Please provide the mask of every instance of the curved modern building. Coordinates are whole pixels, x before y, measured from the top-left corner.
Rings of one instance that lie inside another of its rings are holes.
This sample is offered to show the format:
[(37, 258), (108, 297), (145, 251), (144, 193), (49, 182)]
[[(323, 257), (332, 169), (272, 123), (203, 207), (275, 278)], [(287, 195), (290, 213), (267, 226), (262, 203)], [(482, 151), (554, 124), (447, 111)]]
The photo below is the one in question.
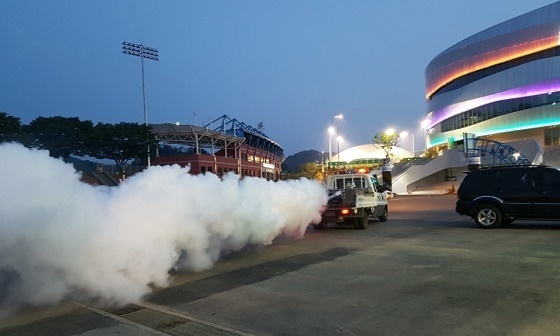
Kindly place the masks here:
[(426, 84), (427, 113), (425, 122), (427, 147), (446, 145), (463, 139), (463, 133), (470, 133), (478, 137), (506, 143), (525, 140), (537, 140), (543, 147), (543, 163), (548, 164), (560, 164), (560, 57), (560, 2), (556, 2), (489, 28), (463, 40), (437, 55), (428, 65), (425, 72)]

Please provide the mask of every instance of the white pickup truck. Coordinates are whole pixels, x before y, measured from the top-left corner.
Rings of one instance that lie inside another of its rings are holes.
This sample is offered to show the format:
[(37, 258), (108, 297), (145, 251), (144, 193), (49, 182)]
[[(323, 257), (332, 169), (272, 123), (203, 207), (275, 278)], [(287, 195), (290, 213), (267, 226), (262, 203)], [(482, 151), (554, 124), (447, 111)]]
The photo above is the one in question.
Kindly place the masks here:
[(382, 221), (388, 220), (388, 210), (387, 199), (384, 188), (371, 176), (367, 174), (340, 174), (329, 177), (327, 184), (329, 196), (328, 202), (322, 215), (322, 222), (313, 225), (315, 229), (320, 230), (327, 228), (329, 223), (335, 223), (341, 225), (353, 225), (358, 229), (366, 229), (370, 218), (375, 217)]

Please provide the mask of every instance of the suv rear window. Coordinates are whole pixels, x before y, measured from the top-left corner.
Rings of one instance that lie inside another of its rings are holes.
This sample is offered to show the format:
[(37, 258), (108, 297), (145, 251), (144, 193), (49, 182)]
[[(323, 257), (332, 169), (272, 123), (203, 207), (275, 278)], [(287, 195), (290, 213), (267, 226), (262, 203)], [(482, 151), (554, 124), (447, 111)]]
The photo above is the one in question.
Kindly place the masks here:
[(496, 171), (489, 171), (478, 170), (467, 173), (461, 186), (461, 189), (465, 192), (476, 191), (481, 191), (486, 190), (490, 188), (495, 185), (496, 177)]

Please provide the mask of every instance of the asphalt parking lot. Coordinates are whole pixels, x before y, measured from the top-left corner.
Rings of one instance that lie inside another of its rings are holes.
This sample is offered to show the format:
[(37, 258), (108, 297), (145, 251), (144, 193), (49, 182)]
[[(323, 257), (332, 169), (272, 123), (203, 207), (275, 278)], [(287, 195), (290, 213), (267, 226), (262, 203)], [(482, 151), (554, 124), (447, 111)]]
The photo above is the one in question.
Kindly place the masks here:
[(279, 237), (272, 246), (250, 247), (226, 257), (211, 270), (194, 274), (174, 274), (172, 286), (155, 291), (141, 302), (117, 309), (95, 308), (68, 302), (55, 307), (33, 308), (0, 320), (0, 335), (308, 335), (559, 335), (560, 328), (560, 222), (516, 222), (509, 227), (492, 230), (477, 229), (471, 218), (457, 215), (454, 211), (455, 196), (401, 196), (389, 201), (390, 213), (388, 222), (371, 221), (367, 230), (337, 227), (318, 232), (310, 228), (302, 240)]

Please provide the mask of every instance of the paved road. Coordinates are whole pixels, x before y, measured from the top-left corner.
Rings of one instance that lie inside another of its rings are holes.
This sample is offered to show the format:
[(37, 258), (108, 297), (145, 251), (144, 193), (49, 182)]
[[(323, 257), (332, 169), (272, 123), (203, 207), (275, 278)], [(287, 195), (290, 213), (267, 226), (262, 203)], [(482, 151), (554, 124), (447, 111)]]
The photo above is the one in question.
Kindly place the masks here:
[(195, 274), (176, 274), (170, 287), (156, 291), (140, 302), (116, 310), (98, 309), (67, 302), (56, 307), (31, 309), (0, 321), (0, 335), (79, 335), (83, 336), (110, 335), (441, 335), (560, 335), (560, 222), (517, 222), (510, 227), (493, 230), (478, 229), (470, 218), (458, 216), (454, 211), (455, 196), (403, 196), (390, 200), (390, 219), (386, 222), (372, 221), (366, 231), (335, 227), (322, 231), (309, 230), (303, 240), (280, 238), (271, 246), (250, 248), (225, 258), (211, 270)]

